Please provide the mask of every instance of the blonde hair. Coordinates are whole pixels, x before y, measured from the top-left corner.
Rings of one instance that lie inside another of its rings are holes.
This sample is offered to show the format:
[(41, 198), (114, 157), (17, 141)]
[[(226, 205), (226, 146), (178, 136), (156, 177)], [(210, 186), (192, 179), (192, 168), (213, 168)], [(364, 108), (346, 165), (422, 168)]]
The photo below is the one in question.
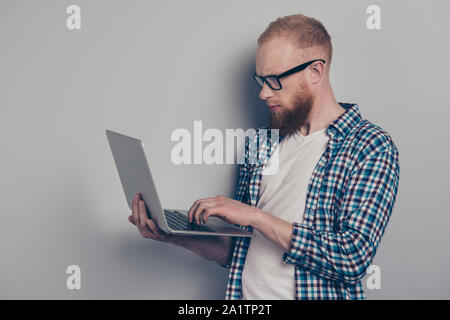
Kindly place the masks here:
[(277, 18), (278, 19), (270, 23), (264, 32), (260, 36), (257, 41), (258, 46), (260, 46), (267, 41), (277, 36), (285, 38), (292, 41), (299, 49), (305, 49), (305, 58), (311, 59), (322, 58), (326, 59), (326, 68), (329, 72), (332, 56), (332, 47), (331, 38), (327, 31), (321, 22), (313, 18), (300, 14), (296, 14)]

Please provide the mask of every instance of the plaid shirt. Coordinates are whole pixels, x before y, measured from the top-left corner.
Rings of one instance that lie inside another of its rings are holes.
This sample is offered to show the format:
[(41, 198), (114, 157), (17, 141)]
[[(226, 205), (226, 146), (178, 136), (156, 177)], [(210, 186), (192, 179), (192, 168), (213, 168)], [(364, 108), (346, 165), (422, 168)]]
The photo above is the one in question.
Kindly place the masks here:
[[(295, 299), (365, 299), (361, 281), (371, 263), (392, 211), (398, 189), (399, 175), (398, 150), (387, 132), (367, 120), (363, 120), (356, 104), (339, 103), (346, 111), (327, 127), (326, 132), (330, 138), (327, 149), (322, 155), (315, 168), (309, 182), (302, 224), (295, 221), (292, 225), (292, 234), (289, 251), (284, 253), (282, 257), (284, 263), (295, 264)], [(256, 207), (263, 168), (279, 141), (271, 143), (269, 127), (263, 127), (269, 134), (265, 136), (260, 134), (261, 130), (252, 135), (245, 145), (244, 160), (239, 169), (239, 181), (234, 199)], [(230, 270), (226, 293), (226, 300), (241, 299), (242, 285), (242, 273), (251, 238), (236, 237)], [(261, 161), (255, 163), (254, 156), (255, 146)], [(250, 226), (241, 228), (252, 231)]]

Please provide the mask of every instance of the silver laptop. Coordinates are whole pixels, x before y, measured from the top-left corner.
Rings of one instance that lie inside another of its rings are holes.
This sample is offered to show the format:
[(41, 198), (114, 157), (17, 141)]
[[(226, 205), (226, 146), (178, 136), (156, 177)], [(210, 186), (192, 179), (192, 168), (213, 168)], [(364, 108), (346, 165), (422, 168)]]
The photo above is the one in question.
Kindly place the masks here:
[(250, 237), (254, 234), (243, 229), (237, 225), (227, 223), (216, 217), (210, 217), (207, 223), (199, 225), (194, 223), (188, 223), (187, 214), (189, 210), (162, 209), (155, 185), (151, 173), (150, 168), (145, 155), (144, 146), (141, 140), (118, 133), (110, 130), (105, 130), (113, 156), (127, 201), (130, 209), (132, 209), (132, 199), (136, 193), (140, 193), (147, 206), (151, 213), (151, 219), (155, 221), (159, 228), (165, 232), (170, 234), (191, 235), (203, 235), (207, 236), (222, 235), (229, 236)]

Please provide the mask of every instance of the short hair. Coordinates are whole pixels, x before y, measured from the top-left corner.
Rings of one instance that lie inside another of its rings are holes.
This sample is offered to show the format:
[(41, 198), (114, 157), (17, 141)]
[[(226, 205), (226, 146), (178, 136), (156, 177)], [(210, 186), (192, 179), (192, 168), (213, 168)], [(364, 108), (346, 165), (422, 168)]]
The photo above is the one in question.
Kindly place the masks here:
[(279, 36), (293, 41), (292, 43), (300, 49), (311, 49), (311, 52), (306, 51), (307, 58), (323, 58), (323, 56), (318, 57), (313, 55), (318, 53), (323, 55), (326, 61), (327, 69), (329, 72), (332, 56), (332, 47), (331, 38), (327, 31), (321, 22), (313, 18), (300, 14), (296, 14), (282, 17), (270, 23), (264, 32), (260, 36), (257, 41), (259, 47), (267, 41), (277, 36)]

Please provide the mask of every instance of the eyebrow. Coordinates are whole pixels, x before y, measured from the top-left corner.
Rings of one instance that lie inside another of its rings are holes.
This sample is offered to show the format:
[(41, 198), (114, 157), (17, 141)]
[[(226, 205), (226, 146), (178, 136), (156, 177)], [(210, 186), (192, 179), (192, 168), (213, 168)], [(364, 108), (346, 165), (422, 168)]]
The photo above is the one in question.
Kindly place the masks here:
[(276, 73), (272, 73), (274, 72), (270, 73), (262, 74), (263, 75), (256, 73), (258, 72), (254, 72), (259, 76), (266, 77), (266, 76), (273, 75), (277, 75), (282, 73), (283, 72)]

